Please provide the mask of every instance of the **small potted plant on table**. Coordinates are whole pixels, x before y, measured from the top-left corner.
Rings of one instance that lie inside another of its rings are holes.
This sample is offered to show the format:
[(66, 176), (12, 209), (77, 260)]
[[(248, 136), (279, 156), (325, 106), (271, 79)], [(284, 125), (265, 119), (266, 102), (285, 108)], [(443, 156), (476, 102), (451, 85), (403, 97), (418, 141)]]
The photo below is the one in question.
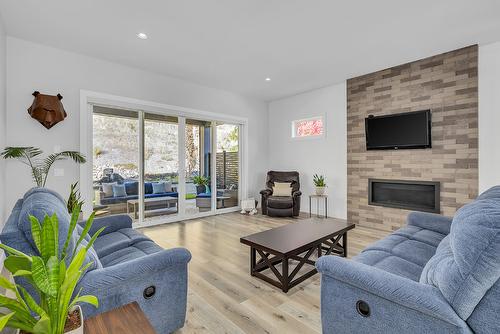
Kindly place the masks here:
[(206, 192), (206, 188), (209, 184), (210, 181), (208, 177), (202, 176), (194, 176), (193, 178), (193, 182), (196, 186), (197, 192), (197, 194), (205, 193)]
[(323, 175), (314, 174), (313, 177), (313, 182), (315, 186), (315, 191), (318, 196), (324, 195), (326, 186), (325, 179)]
[(104, 228), (96, 232), (88, 242), (82, 243), (92, 225), (94, 214), (89, 217), (80, 237), (72, 250), (68, 249), (80, 212), (79, 204), (73, 210), (68, 233), (62, 251), (59, 250), (58, 219), (56, 215), (50, 217), (46, 215), (42, 225), (35, 216), (30, 216), (32, 236), (39, 256), (25, 254), (4, 244), (0, 246), (8, 255), (4, 262), (5, 267), (15, 277), (23, 277), (35, 290), (37, 296), (31, 295), (23, 286), (11, 282), (6, 278), (0, 275), (0, 286), (12, 294), (12, 298), (5, 295), (0, 295), (0, 306), (11, 311), (0, 315), (0, 332), (5, 327), (18, 329), (18, 333), (49, 334), (83, 334), (83, 315), (79, 303), (87, 303), (98, 307), (98, 301), (95, 296), (74, 294), (76, 286), (84, 272), (93, 264), (91, 263), (84, 264), (85, 256), (97, 237)]

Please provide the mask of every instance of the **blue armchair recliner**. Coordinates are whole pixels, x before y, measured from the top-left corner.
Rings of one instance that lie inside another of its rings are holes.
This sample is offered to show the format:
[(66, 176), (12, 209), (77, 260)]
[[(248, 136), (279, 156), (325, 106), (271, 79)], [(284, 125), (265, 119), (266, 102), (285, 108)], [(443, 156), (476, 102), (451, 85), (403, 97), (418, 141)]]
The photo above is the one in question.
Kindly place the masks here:
[(370, 246), (351, 260), (333, 256), (325, 256), (318, 259), (316, 266), (321, 275), (321, 313), (323, 333), (419, 333), (500, 333), (500, 186), (496, 186), (483, 193), (474, 201), (459, 209), (452, 219), (434, 214), (413, 212), (408, 217), (407, 225)]
[[(189, 251), (183, 248), (163, 249), (146, 236), (132, 228), (132, 219), (124, 214), (95, 219), (90, 235), (102, 227), (106, 227), (104, 231), (97, 239), (87, 255), (85, 263), (94, 262), (78, 284), (76, 291), (82, 289), (81, 294), (91, 294), (98, 297), (99, 305), (97, 309), (86, 304), (81, 305), (86, 318), (134, 301), (138, 303), (158, 333), (169, 333), (184, 326), (186, 311), (187, 287), (187, 265), (191, 258)], [(63, 236), (67, 235), (70, 217), (67, 211), (65, 202), (59, 194), (44, 188), (33, 188), (24, 195), (23, 199), (18, 200), (0, 236), (2, 243), (29, 254), (36, 254), (28, 216), (34, 214), (41, 222), (45, 214), (57, 214), (59, 221), (59, 233)], [(74, 231), (69, 248), (77, 241), (83, 230), (83, 222)], [(25, 285), (28, 291), (32, 291), (28, 283), (19, 278), (15, 280), (20, 284)], [(59, 238), (61, 249), (65, 238)], [(87, 242), (91, 236), (86, 236)]]

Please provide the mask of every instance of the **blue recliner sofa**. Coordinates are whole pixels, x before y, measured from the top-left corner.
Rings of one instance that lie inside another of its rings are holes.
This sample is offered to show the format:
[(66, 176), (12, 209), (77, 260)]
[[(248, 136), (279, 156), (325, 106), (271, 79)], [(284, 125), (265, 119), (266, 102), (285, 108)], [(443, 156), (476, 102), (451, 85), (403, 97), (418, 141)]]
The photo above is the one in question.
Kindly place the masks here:
[(419, 333), (500, 333), (500, 186), (496, 186), (483, 193), (475, 200), (459, 209), (452, 219), (434, 214), (413, 212), (408, 216), (407, 225), (370, 246), (351, 260), (333, 256), (324, 256), (318, 260), (316, 266), (321, 275), (321, 314), (323, 333)]
[[(86, 263), (93, 262), (89, 270), (85, 273), (75, 291), (82, 289), (81, 294), (91, 294), (98, 297), (99, 305), (98, 309), (86, 304), (82, 305), (84, 315), (87, 319), (92, 316), (134, 301), (138, 303), (158, 333), (169, 333), (183, 326), (185, 321), (187, 292), (187, 265), (191, 258), (189, 251), (183, 248), (163, 249), (146, 236), (132, 228), (132, 219), (124, 214), (95, 219), (90, 235), (102, 227), (106, 227), (103, 233), (97, 238), (93, 247), (87, 255)], [(59, 194), (44, 188), (32, 188), (16, 204), (0, 236), (2, 243), (29, 254), (35, 253), (29, 218), (30, 214), (42, 221), (45, 214), (56, 214), (59, 219), (59, 235), (67, 235), (70, 219), (65, 202)], [(83, 221), (74, 232), (72, 243), (78, 239), (83, 230)], [(20, 279), (15, 279), (18, 283), (26, 286), (28, 291), (32, 291), (28, 283)], [(59, 238), (61, 249), (65, 238)], [(91, 236), (86, 236), (87, 242)]]

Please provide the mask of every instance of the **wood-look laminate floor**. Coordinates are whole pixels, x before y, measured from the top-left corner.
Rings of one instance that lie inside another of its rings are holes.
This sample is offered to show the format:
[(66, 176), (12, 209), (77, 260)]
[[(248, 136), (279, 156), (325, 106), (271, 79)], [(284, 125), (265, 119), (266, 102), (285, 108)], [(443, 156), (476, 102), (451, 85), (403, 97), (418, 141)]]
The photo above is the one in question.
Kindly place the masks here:
[[(234, 213), (221, 215), (141, 229), (142, 231), (160, 245), (166, 248), (183, 246), (192, 252), (192, 259), (189, 265), (189, 283), (187, 317), (185, 326), (176, 333), (321, 333), (320, 310), (320, 276), (317, 274), (293, 288), (286, 294), (280, 290), (249, 274), (249, 247), (239, 243), (239, 237), (296, 222), (297, 219), (271, 218), (263, 215), (247, 216)], [(385, 236), (387, 233), (363, 227), (357, 227), (348, 233), (348, 257), (356, 255), (369, 244)]]

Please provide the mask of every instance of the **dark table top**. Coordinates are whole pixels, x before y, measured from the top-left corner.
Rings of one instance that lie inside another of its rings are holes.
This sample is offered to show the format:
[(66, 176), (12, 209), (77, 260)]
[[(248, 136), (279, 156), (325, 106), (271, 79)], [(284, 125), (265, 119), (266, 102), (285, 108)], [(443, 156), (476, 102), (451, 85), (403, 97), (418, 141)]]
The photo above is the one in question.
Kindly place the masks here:
[(135, 334), (139, 333), (144, 334), (157, 334), (143, 312), (137, 302), (134, 302), (115, 309), (99, 314), (84, 321), (84, 334)]
[(331, 218), (310, 218), (276, 228), (239, 238), (241, 243), (251, 246), (258, 246), (280, 254), (288, 254), (302, 247), (319, 241), (328, 237), (332, 237), (345, 232), (355, 227), (355, 225), (344, 220)]

